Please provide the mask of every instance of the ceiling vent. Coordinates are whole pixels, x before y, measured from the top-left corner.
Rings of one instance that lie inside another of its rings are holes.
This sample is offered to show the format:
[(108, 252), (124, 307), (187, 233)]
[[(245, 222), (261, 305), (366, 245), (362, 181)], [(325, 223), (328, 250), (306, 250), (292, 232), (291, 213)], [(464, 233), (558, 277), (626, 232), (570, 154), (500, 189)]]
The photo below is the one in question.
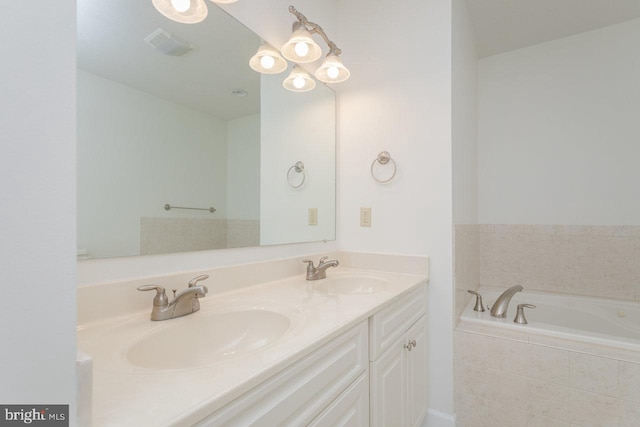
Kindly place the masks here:
[(159, 28), (147, 36), (144, 40), (153, 47), (166, 55), (173, 56), (184, 56), (198, 48), (185, 40), (160, 28)]

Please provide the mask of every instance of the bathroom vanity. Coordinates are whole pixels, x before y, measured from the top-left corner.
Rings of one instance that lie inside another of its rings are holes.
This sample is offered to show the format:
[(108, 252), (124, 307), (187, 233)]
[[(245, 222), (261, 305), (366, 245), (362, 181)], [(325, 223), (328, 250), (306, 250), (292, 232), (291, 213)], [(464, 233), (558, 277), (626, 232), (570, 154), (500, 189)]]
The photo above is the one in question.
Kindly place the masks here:
[[(81, 308), (78, 347), (93, 358), (93, 426), (189, 426), (277, 426), (397, 425), (420, 426), (426, 413), (427, 367), (426, 344), (426, 291), (427, 275), (402, 272), (382, 272), (350, 267), (329, 270), (326, 280), (308, 281), (301, 274), (216, 293), (216, 279), (229, 272), (210, 271), (209, 294), (200, 300), (201, 310), (188, 316), (157, 322), (150, 322), (151, 298), (140, 298), (135, 288), (142, 280), (111, 285), (110, 292), (129, 292), (138, 302), (146, 301), (147, 308), (110, 317), (107, 312), (92, 318), (90, 306)], [(81, 305), (100, 300), (108, 291), (101, 285), (80, 288), (79, 301)], [(300, 260), (278, 261), (298, 266)], [(243, 266), (246, 274), (251, 275), (252, 266)]]

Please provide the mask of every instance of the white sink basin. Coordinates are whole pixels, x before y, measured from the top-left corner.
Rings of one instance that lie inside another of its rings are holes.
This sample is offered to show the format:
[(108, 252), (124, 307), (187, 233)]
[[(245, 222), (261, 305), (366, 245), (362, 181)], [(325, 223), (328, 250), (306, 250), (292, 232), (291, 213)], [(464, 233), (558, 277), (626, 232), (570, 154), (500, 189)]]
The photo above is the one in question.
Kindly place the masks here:
[(319, 280), (315, 288), (321, 292), (333, 294), (368, 294), (380, 292), (386, 290), (388, 286), (387, 280), (371, 275), (366, 275), (359, 274), (355, 275), (341, 275)]
[(274, 342), (290, 328), (291, 320), (285, 315), (272, 311), (257, 309), (249, 309), (218, 313), (197, 313), (181, 320), (185, 321), (168, 320), (166, 327), (163, 325), (140, 339), (126, 351), (126, 357), (130, 363), (143, 368), (152, 369), (186, 369), (200, 367), (262, 348)]

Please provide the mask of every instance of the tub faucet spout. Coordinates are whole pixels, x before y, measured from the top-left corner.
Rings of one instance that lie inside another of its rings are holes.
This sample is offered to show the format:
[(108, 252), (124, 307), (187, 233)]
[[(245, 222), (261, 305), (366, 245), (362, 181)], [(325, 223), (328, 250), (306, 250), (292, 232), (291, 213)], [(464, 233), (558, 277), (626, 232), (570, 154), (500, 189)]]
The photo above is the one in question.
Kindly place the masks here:
[(511, 287), (505, 291), (497, 298), (490, 311), (492, 317), (505, 318), (507, 313), (507, 309), (510, 301), (515, 294), (523, 290), (523, 287), (520, 285), (516, 285)]

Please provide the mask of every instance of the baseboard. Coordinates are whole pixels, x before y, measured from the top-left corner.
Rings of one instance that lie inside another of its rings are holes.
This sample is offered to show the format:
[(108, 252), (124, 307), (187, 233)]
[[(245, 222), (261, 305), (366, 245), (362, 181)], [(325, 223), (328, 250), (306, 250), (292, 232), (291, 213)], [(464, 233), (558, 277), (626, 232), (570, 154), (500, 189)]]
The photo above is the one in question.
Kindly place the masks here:
[(426, 418), (423, 423), (422, 427), (455, 427), (455, 415), (442, 412), (432, 409), (428, 409)]

